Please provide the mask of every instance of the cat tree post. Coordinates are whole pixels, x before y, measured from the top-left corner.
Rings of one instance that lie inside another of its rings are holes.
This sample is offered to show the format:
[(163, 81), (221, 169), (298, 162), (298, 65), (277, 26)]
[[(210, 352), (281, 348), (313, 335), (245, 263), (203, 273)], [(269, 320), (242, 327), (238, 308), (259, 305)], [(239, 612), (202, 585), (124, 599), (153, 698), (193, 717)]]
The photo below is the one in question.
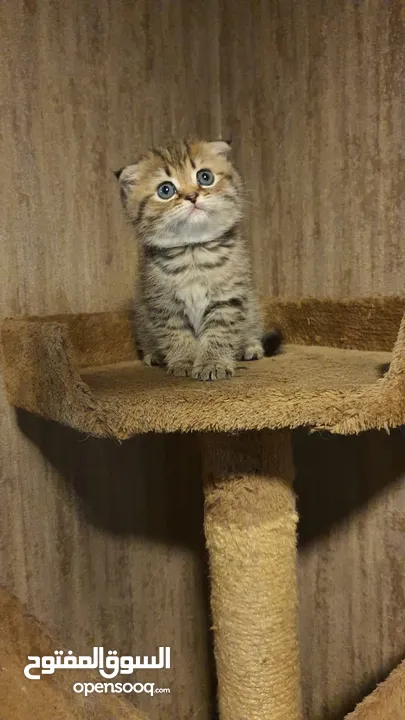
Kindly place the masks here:
[(298, 720), (300, 716), (300, 690), (299, 651), (297, 627), (296, 552), (296, 523), (295, 498), (292, 486), (293, 471), (289, 431), (266, 431), (237, 434), (205, 434), (202, 439), (205, 497), (205, 532), (210, 561), (211, 597), (215, 650), (219, 690), (220, 720)]

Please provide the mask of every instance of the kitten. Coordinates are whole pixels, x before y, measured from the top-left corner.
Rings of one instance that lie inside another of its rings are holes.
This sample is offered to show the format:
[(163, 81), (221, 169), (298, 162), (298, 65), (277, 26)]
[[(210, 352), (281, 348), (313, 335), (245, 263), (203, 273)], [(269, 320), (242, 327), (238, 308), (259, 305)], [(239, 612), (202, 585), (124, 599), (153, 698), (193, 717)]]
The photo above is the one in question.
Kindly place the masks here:
[[(223, 141), (209, 142), (191, 141), (149, 151), (134, 164), (123, 168), (115, 173), (119, 181), (123, 204), (140, 240), (140, 269), (135, 310), (135, 330), (144, 361), (148, 365), (165, 364), (170, 375), (191, 377), (200, 380), (212, 380), (232, 377), (237, 360), (255, 360), (263, 357), (262, 326), (258, 304), (253, 291), (249, 257), (239, 229), (243, 205), (241, 179), (229, 159), (230, 145)], [(275, 332), (267, 335), (265, 344), (266, 354), (277, 352), (281, 337)]]

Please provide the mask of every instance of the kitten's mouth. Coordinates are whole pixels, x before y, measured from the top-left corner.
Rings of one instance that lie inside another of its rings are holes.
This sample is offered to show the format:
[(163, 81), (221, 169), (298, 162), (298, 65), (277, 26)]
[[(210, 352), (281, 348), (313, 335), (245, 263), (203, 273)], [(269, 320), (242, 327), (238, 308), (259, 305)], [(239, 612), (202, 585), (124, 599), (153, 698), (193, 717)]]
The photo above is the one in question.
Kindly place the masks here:
[(203, 209), (201, 206), (194, 205), (190, 210), (189, 215), (190, 216), (194, 214), (198, 214), (205, 211)]
[(199, 206), (193, 204), (191, 207), (184, 208), (182, 215), (177, 222), (184, 223), (193, 223), (193, 224), (201, 222), (205, 218), (207, 217), (207, 213), (205, 209)]

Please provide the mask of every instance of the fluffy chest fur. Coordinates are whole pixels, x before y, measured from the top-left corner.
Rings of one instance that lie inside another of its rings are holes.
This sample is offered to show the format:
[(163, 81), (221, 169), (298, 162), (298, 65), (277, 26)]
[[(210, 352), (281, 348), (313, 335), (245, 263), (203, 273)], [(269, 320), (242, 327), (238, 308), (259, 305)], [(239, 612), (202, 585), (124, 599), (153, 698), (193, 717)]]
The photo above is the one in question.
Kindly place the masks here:
[(167, 250), (163, 253), (156, 254), (150, 267), (153, 273), (153, 285), (159, 288), (163, 299), (168, 302), (172, 299), (181, 305), (183, 311), (197, 334), (200, 329), (205, 312), (212, 301), (216, 299), (221, 292), (231, 267), (230, 248), (217, 242), (213, 242), (208, 244), (189, 246)]
[(209, 304), (209, 296), (208, 289), (204, 283), (195, 281), (178, 288), (175, 294), (176, 294), (177, 299), (184, 303), (184, 311), (188, 318), (195, 332), (198, 333), (201, 326), (204, 314)]

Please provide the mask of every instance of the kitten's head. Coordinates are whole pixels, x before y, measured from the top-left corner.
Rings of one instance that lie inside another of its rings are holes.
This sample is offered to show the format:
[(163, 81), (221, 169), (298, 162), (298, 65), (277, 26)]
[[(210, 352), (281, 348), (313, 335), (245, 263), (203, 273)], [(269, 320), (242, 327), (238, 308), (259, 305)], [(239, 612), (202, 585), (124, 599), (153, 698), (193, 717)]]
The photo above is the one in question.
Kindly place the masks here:
[(219, 237), (238, 222), (242, 215), (242, 188), (240, 178), (229, 159), (230, 144), (223, 141), (210, 142), (190, 141), (163, 148), (152, 149), (135, 164), (123, 168), (115, 173), (120, 184), (122, 201), (129, 217), (135, 226), (139, 239), (145, 243), (169, 247), (177, 245), (208, 241)]

